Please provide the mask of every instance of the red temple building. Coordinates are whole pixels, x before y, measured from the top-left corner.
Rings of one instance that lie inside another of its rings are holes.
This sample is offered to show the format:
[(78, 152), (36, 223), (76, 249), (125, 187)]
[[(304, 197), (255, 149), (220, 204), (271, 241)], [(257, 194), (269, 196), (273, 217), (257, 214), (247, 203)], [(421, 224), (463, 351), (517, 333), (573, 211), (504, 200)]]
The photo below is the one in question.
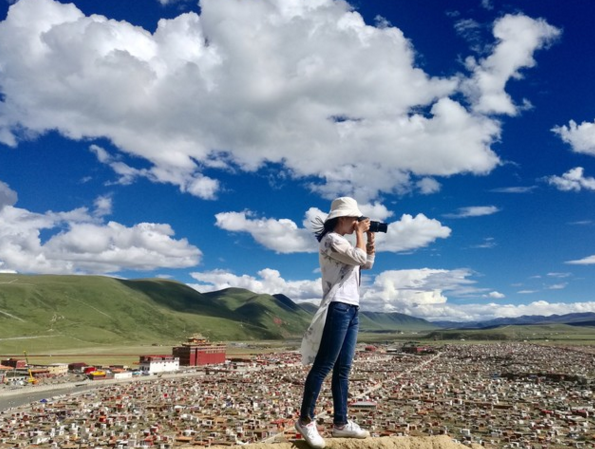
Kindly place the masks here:
[(202, 337), (192, 337), (186, 342), (181, 344), (181, 346), (177, 346), (172, 349), (172, 353), (173, 357), (178, 357), (180, 366), (196, 366), (214, 364), (221, 364), (225, 363), (226, 357), (226, 345), (222, 344), (212, 344)]

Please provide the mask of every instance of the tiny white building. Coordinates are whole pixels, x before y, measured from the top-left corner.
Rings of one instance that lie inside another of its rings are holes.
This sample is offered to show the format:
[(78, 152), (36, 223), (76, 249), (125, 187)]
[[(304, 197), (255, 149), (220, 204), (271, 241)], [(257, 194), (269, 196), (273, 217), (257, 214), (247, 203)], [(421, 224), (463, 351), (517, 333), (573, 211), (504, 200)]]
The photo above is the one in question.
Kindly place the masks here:
[(170, 355), (141, 355), (139, 362), (139, 370), (144, 374), (154, 374), (168, 372), (178, 371), (180, 365), (178, 357), (174, 357)]
[(114, 379), (127, 379), (132, 378), (133, 374), (131, 371), (124, 371), (120, 372), (115, 372), (114, 375)]
[(66, 375), (68, 372), (68, 364), (66, 363), (54, 363), (46, 366), (46, 367), (51, 375), (57, 375), (55, 376)]

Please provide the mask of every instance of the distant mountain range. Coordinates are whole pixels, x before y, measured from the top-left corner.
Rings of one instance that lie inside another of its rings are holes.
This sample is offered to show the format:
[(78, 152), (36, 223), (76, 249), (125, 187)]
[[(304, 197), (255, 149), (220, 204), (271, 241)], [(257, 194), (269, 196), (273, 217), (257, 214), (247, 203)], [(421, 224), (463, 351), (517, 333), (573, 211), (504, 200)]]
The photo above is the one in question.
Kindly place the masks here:
[(586, 313), (574, 313), (562, 315), (554, 315), (544, 316), (538, 315), (509, 318), (499, 318), (483, 321), (463, 322), (441, 321), (434, 321), (430, 323), (443, 328), (460, 329), (487, 329), (501, 326), (518, 325), (556, 324), (564, 324), (586, 326), (595, 326), (595, 313), (588, 312)]
[[(296, 339), (301, 337), (317, 308), (314, 304), (297, 304), (285, 295), (256, 294), (248, 290), (232, 288), (214, 292), (201, 293), (179, 282), (160, 279), (125, 280), (98, 276), (40, 275), (0, 274), (0, 347), (21, 352), (25, 341), (43, 343), (52, 348), (71, 348), (119, 344), (176, 344), (193, 334), (201, 334), (213, 341), (234, 341)], [(401, 330), (430, 330), (438, 328), (427, 321), (402, 314), (363, 312), (360, 318), (362, 332), (393, 332)]]
[[(315, 304), (296, 303), (283, 294), (270, 295), (254, 293), (245, 289), (231, 288), (215, 292), (201, 293), (179, 282), (160, 279), (125, 280), (100, 276), (39, 275), (0, 274), (0, 349), (5, 353), (20, 353), (33, 343), (55, 349), (121, 344), (176, 344), (194, 334), (201, 334), (213, 341), (242, 341), (300, 339), (317, 308)], [(529, 316), (470, 323), (432, 322), (398, 313), (383, 313), (362, 311), (360, 315), (360, 331), (367, 333), (423, 332), (442, 331), (446, 328), (461, 330), (480, 330), (513, 325), (560, 324), (578, 326), (595, 326), (595, 313), (543, 316)]]

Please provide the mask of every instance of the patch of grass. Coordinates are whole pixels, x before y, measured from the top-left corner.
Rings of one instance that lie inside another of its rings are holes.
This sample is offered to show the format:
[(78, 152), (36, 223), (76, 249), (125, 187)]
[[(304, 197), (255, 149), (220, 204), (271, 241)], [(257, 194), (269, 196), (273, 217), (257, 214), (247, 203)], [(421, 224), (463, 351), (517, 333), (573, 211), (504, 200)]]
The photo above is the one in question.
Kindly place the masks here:
[(504, 341), (561, 342), (567, 342), (567, 343), (580, 341), (587, 342), (595, 342), (595, 328), (588, 326), (581, 326), (562, 324), (540, 324), (538, 325), (512, 325), (500, 326), (488, 329), (458, 329), (434, 331), (427, 334), (425, 338), (440, 341), (463, 340), (467, 340), (471, 342)]
[[(83, 362), (89, 365), (125, 365), (133, 368), (138, 362), (141, 355), (171, 355), (173, 345), (132, 345), (128, 346), (116, 345), (109, 345), (51, 350), (43, 345), (29, 345), (27, 352), (27, 357), (30, 363), (35, 364), (70, 363)], [(226, 351), (228, 357), (250, 357), (254, 355), (273, 353), (288, 350), (295, 350), (298, 342), (287, 342), (279, 340), (271, 340), (269, 341), (247, 342), (228, 343)], [(14, 352), (1, 354), (2, 358), (10, 356), (21, 359), (26, 358), (21, 347)]]
[(107, 348), (102, 349), (108, 349), (106, 352), (96, 353), (91, 349), (84, 352), (61, 353), (52, 351), (44, 355), (39, 354), (35, 354), (28, 357), (30, 363), (35, 364), (70, 363), (83, 362), (89, 365), (98, 365), (102, 366), (109, 365), (123, 365), (133, 367), (138, 364), (141, 355), (172, 355), (172, 347), (161, 346), (157, 348), (149, 347), (127, 348), (126, 352), (118, 352), (116, 347), (113, 352)]

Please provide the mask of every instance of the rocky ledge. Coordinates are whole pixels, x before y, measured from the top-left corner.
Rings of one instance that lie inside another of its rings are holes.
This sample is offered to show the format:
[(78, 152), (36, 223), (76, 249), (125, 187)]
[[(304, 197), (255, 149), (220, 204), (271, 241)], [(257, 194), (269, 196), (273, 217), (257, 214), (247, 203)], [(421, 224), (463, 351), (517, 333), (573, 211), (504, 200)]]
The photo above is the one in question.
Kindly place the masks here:
[[(478, 449), (486, 449), (478, 444), (473, 444), (469, 446), (454, 442), (451, 436), (444, 435), (431, 437), (391, 437), (369, 438), (361, 440), (338, 438), (328, 438), (325, 440), (327, 444), (326, 448), (331, 449), (463, 449), (467, 448)], [(302, 440), (295, 440), (293, 441), (283, 442), (271, 444), (258, 443), (233, 447), (245, 449), (309, 449), (309, 446)], [(230, 449), (230, 446), (211, 446), (211, 449)], [(179, 449), (189, 449), (195, 446), (184, 446)]]

